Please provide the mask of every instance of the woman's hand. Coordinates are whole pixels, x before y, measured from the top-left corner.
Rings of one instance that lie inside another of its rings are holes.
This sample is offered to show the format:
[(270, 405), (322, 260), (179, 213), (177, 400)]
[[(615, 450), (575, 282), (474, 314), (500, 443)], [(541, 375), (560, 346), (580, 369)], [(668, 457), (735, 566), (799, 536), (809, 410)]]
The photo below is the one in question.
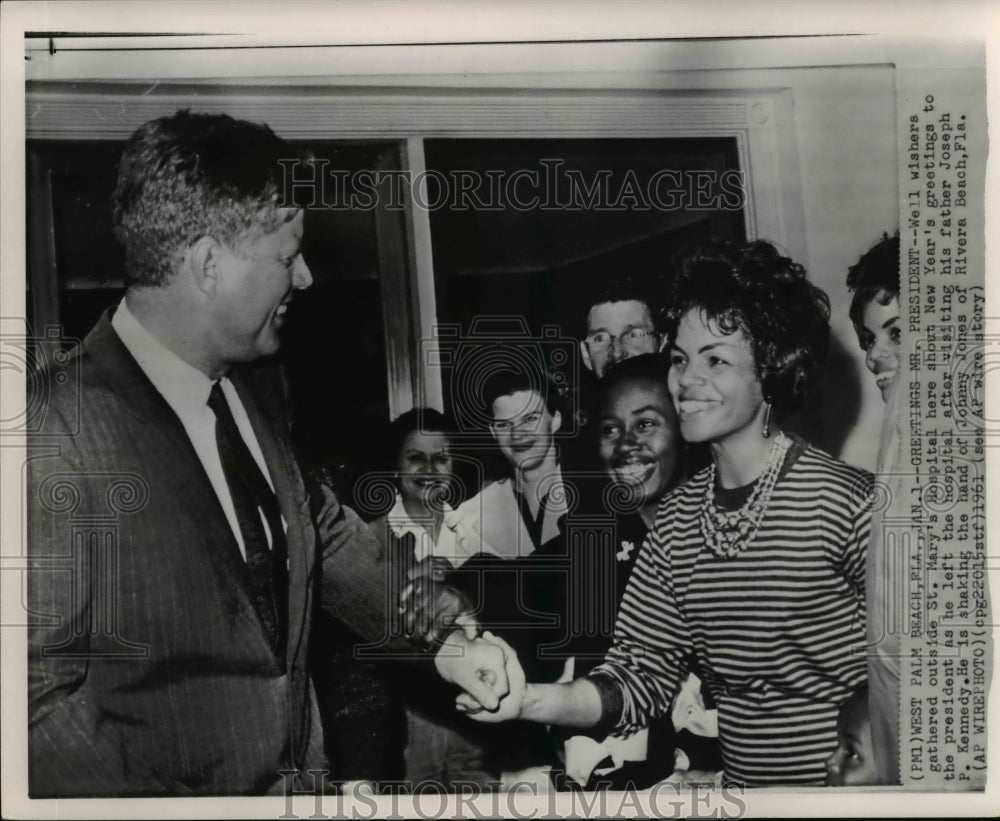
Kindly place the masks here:
[(508, 692), (495, 707), (481, 700), (467, 690), (456, 697), (456, 709), (469, 715), (472, 719), (485, 723), (497, 723), (521, 717), (527, 689), (526, 678), (515, 651), (510, 645), (501, 638), (487, 631), (481, 640), (501, 649), (505, 660), (505, 675)]

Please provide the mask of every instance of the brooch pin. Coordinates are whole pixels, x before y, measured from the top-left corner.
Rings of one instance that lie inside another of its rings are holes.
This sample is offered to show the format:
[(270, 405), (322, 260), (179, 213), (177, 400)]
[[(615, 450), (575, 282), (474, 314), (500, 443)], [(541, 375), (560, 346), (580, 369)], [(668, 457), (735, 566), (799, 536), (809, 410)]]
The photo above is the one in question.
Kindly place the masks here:
[(627, 561), (635, 547), (633, 541), (623, 541), (621, 544), (621, 550), (616, 553), (617, 560), (622, 561)]

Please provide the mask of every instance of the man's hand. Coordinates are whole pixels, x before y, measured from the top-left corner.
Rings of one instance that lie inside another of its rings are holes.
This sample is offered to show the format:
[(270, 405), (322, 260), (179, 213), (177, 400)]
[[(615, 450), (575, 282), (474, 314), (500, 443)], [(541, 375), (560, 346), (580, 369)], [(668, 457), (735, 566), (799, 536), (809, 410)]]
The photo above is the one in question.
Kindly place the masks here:
[(458, 589), (434, 580), (429, 576), (418, 576), (406, 586), (400, 596), (400, 610), (403, 615), (403, 628), (406, 636), (412, 640), (421, 640), (429, 647), (435, 646), (443, 634), (459, 624), (470, 641), (478, 635), (478, 627), (475, 618), (471, 616), (472, 605)]
[(454, 630), (445, 640), (435, 657), (435, 666), (443, 679), (463, 689), (478, 707), (495, 710), (509, 691), (504, 647), (494, 641), (488, 641), (483, 638), (470, 640), (464, 630)]
[(443, 582), (447, 575), (454, 570), (454, 567), (448, 559), (440, 556), (428, 556), (415, 564), (407, 573), (408, 579), (411, 582), (421, 578), (427, 577), (436, 582)]
[(504, 662), (504, 676), (507, 693), (497, 701), (492, 699), (483, 700), (478, 693), (482, 688), (475, 690), (462, 686), (465, 691), (456, 698), (456, 708), (478, 721), (486, 723), (496, 723), (521, 717), (527, 687), (525, 675), (514, 650), (507, 642), (487, 631), (480, 641), (488, 644), (502, 651)]

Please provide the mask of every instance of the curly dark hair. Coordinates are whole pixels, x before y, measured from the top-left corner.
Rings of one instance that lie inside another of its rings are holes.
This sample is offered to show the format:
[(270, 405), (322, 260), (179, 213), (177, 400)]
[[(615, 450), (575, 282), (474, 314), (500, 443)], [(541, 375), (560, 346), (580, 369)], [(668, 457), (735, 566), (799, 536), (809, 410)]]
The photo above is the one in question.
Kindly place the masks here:
[(283, 192), (281, 159), (295, 158), (297, 154), (266, 125), (237, 120), (225, 114), (202, 114), (181, 110), (170, 116), (154, 119), (139, 127), (127, 141), (119, 164), (117, 185), (113, 195), (114, 232), (125, 249), (127, 284), (159, 287), (170, 279), (185, 248), (199, 237), (207, 235), (242, 250), (263, 233), (274, 230), (280, 222), (277, 199)]
[(899, 262), (900, 239), (898, 229), (893, 235), (883, 234), (882, 238), (859, 259), (857, 263), (848, 269), (847, 286), (852, 295), (849, 314), (863, 349), (867, 349), (864, 340), (867, 333), (864, 328), (864, 313), (869, 303), (873, 300), (884, 306), (899, 297), (900, 289)]
[(455, 433), (456, 427), (451, 417), (432, 408), (417, 407), (401, 414), (388, 425), (382, 440), (381, 454), (379, 468), (385, 471), (395, 471), (400, 452), (407, 437), (415, 431), (442, 433), (449, 437)]
[(815, 382), (828, 346), (830, 309), (827, 295), (807, 280), (804, 267), (784, 256), (768, 241), (718, 242), (699, 248), (682, 261), (667, 288), (664, 316), (666, 329), (671, 341), (675, 339), (679, 320), (694, 309), (717, 323), (723, 334), (741, 331), (751, 345), (757, 373), (764, 396), (779, 417), (799, 408)]

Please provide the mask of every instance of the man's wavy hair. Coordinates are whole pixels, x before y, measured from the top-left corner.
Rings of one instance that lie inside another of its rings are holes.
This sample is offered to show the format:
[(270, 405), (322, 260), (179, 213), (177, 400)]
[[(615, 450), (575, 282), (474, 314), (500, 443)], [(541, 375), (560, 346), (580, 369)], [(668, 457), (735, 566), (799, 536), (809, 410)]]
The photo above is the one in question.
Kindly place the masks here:
[(779, 417), (798, 409), (812, 388), (825, 357), (829, 338), (830, 302), (825, 293), (808, 281), (805, 269), (766, 241), (743, 242), (718, 242), (697, 249), (682, 261), (667, 288), (664, 316), (668, 337), (674, 342), (680, 319), (691, 310), (697, 311), (708, 320), (714, 320), (723, 334), (740, 330), (751, 346), (757, 374), (764, 396)]
[(601, 279), (597, 287), (584, 292), (584, 296), (578, 331), (579, 338), (585, 338), (589, 329), (589, 316), (592, 309), (602, 304), (632, 301), (644, 304), (647, 308), (656, 331), (661, 333), (659, 304), (656, 299), (655, 289), (648, 281), (650, 277), (644, 277), (632, 272), (619, 272)]
[(281, 158), (296, 158), (296, 153), (266, 125), (237, 120), (225, 114), (202, 114), (181, 110), (170, 116), (154, 119), (139, 127), (127, 141), (119, 164), (117, 185), (113, 195), (114, 233), (125, 249), (127, 284), (153, 286), (167, 284), (187, 246), (203, 236), (210, 236), (244, 253), (263, 235), (281, 224), (278, 208), (283, 189)]

